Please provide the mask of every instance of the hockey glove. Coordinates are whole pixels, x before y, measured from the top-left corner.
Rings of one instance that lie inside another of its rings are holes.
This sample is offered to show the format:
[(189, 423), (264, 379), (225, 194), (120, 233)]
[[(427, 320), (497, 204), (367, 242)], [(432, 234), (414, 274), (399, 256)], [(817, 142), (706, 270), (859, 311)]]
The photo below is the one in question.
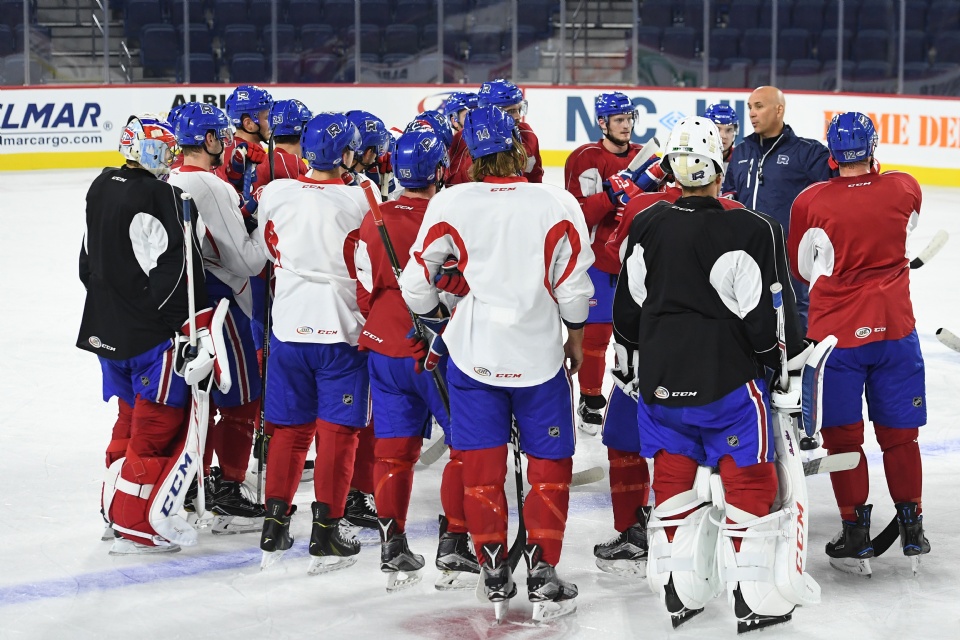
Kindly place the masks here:
[(639, 398), (639, 383), (636, 372), (638, 367), (639, 359), (639, 352), (635, 349), (629, 349), (624, 345), (615, 342), (613, 345), (615, 353), (615, 367), (610, 371), (615, 384), (623, 390), (623, 392), (635, 400)]
[(242, 189), (245, 172), (249, 164), (259, 164), (263, 162), (267, 159), (266, 153), (259, 144), (251, 144), (245, 142), (238, 142), (230, 158), (226, 173), (229, 180), (237, 189)]
[(350, 186), (358, 186), (359, 182), (355, 174), (351, 171), (347, 171), (340, 175), (341, 180), (345, 185)]
[[(212, 375), (214, 384), (222, 391), (229, 391), (231, 384), (229, 369), (221, 365), (226, 355), (221, 333), (225, 313), (215, 314), (211, 307), (196, 313), (196, 347), (190, 345), (190, 321), (184, 323), (177, 338), (174, 364), (176, 373), (182, 376), (189, 386), (199, 385)], [(218, 358), (218, 352), (224, 353)]]
[(643, 194), (642, 190), (628, 177), (624, 177), (617, 173), (602, 184), (609, 198), (614, 206), (625, 206), (631, 199)]
[(462, 273), (458, 268), (458, 261), (456, 257), (451, 255), (447, 257), (440, 270), (437, 274), (434, 279), (435, 284), (438, 289), (459, 297), (463, 297), (469, 293), (469, 286)]
[(621, 171), (618, 175), (633, 181), (643, 192), (653, 192), (658, 190), (666, 174), (661, 165), (661, 157), (654, 155), (645, 162), (636, 170), (632, 172), (627, 170)]
[(258, 202), (254, 197), (252, 192), (256, 174), (257, 165), (251, 164), (244, 172), (243, 190), (241, 196), (241, 211), (246, 229), (248, 234), (257, 228), (258, 221), (256, 217), (258, 206)]
[(440, 304), (435, 311), (430, 314), (419, 317), (420, 322), (426, 333), (424, 337), (427, 347), (426, 355), (422, 361), (418, 360), (416, 367), (418, 374), (421, 370), (431, 372), (438, 366), (440, 361), (448, 352), (445, 344), (441, 336), (445, 329), (450, 318), (450, 314), (446, 307)]

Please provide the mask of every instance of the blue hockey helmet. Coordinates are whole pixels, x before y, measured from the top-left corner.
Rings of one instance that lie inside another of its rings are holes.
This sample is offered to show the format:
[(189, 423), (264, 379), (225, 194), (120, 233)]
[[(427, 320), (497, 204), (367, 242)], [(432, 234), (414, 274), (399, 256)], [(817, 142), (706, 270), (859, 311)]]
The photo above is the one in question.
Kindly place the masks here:
[(444, 168), (449, 167), (449, 157), (440, 137), (433, 131), (425, 128), (404, 133), (396, 143), (396, 150), (391, 158), (397, 179), (403, 188), (424, 188), (434, 184), (440, 185), (444, 176)]
[(180, 114), (184, 107), (188, 103), (184, 103), (179, 105), (174, 106), (169, 110), (165, 119), (170, 124), (172, 129), (175, 129), (176, 124)]
[(303, 156), (311, 168), (323, 171), (332, 171), (343, 163), (343, 152), (349, 148), (356, 152), (360, 147), (361, 141), (360, 135), (355, 125), (349, 121), (343, 113), (329, 112), (322, 112), (311, 119), (305, 126), (301, 139), (301, 144), (303, 151)]
[(718, 125), (732, 125), (739, 129), (739, 117), (735, 109), (728, 104), (722, 103), (713, 103), (707, 107), (703, 116), (712, 121)]
[(212, 132), (225, 145), (231, 144), (233, 138), (233, 134), (228, 117), (222, 110), (215, 106), (207, 103), (189, 102), (182, 106), (175, 125), (176, 139), (181, 146), (202, 146), (207, 132)]
[(360, 110), (346, 111), (346, 118), (355, 125), (360, 134), (361, 142), (359, 149), (361, 154), (371, 147), (376, 149), (377, 157), (383, 156), (389, 149), (391, 136), (382, 120), (376, 116), (368, 112)]
[(477, 108), (479, 99), (477, 94), (469, 92), (453, 92), (447, 98), (442, 105), (443, 114), (448, 117), (457, 115), (461, 110), (471, 110)]
[(878, 138), (873, 122), (867, 115), (857, 112), (848, 112), (834, 116), (827, 131), (827, 143), (831, 156), (840, 164), (863, 161), (873, 156)]
[(169, 122), (153, 114), (132, 115), (121, 133), (119, 150), (125, 159), (137, 163), (143, 168), (161, 179), (168, 174), (177, 153), (177, 145), (173, 129)]
[(514, 118), (502, 110), (494, 106), (484, 106), (471, 111), (465, 118), (463, 130), (463, 136), (471, 156), (474, 159), (512, 149), (518, 141), (514, 138), (515, 122)]
[(305, 124), (313, 117), (311, 111), (299, 100), (291, 99), (277, 101), (272, 105), (270, 118), (272, 134), (278, 136), (302, 136)]
[(505, 79), (496, 79), (482, 84), (478, 96), (478, 106), (488, 106), (507, 107), (518, 104), (526, 104), (521, 91), (517, 85)]
[(611, 92), (597, 95), (595, 99), (595, 117), (599, 120), (600, 118), (607, 119), (611, 116), (624, 114), (633, 116), (636, 121), (638, 112), (628, 96), (621, 92)]
[(265, 110), (271, 110), (273, 103), (272, 95), (265, 90), (255, 85), (239, 85), (228, 97), (225, 102), (226, 111), (234, 127), (240, 127), (243, 115), (249, 115), (252, 119), (257, 120), (257, 114)]
[(453, 132), (448, 119), (438, 111), (434, 110), (427, 110), (417, 115), (407, 126), (404, 131), (405, 132), (424, 127), (430, 128), (439, 136), (445, 147), (449, 148), (452, 143), (453, 137)]

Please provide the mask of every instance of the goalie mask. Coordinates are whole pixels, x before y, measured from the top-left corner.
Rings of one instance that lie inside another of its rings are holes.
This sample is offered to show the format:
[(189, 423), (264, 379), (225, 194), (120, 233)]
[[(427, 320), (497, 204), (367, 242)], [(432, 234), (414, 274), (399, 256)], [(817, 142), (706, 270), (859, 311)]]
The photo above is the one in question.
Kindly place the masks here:
[(723, 171), (723, 149), (719, 132), (715, 124), (705, 117), (692, 116), (682, 119), (673, 129), (664, 150), (664, 155), (677, 182), (686, 187), (700, 187), (712, 183)]
[(121, 134), (119, 150), (126, 160), (136, 163), (157, 177), (162, 178), (168, 175), (178, 151), (176, 139), (170, 123), (158, 116), (149, 114), (131, 116)]

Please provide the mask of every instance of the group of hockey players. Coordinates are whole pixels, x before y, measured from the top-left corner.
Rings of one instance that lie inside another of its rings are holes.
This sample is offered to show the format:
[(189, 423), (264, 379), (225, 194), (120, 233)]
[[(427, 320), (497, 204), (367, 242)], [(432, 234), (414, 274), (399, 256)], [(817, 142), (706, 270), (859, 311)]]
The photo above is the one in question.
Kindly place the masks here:
[[(637, 112), (625, 93), (598, 94), (595, 117), (603, 138), (575, 149), (565, 164), (565, 189), (545, 184), (537, 137), (523, 120), (528, 104), (514, 83), (495, 79), (475, 93), (453, 92), (439, 110), (418, 113), (401, 133), (366, 111), (312, 113), (300, 100), (276, 100), (260, 86), (238, 86), (222, 110), (208, 103), (185, 103), (165, 116), (132, 115), (119, 140), (124, 166), (105, 169), (89, 189), (79, 275), (88, 292), (77, 346), (99, 355), (105, 401), (117, 396), (119, 411), (107, 452), (102, 509), (113, 554), (162, 553), (197, 543), (197, 528), (209, 524), (214, 534), (260, 532), (264, 570), (291, 548), (296, 487), (311, 476), (308, 453), (314, 447), (309, 574), (349, 568), (361, 549), (362, 528), (378, 531), (388, 592), (417, 584), (426, 560), (410, 549), (405, 532), (415, 465), (434, 424), (442, 428), (450, 459), (441, 473), (437, 589), (472, 589), (495, 605), (498, 621), (517, 592), (512, 573), (522, 555), (537, 621), (574, 612), (577, 587), (556, 575), (566, 526), (576, 433), (601, 436), (608, 453), (615, 538), (593, 548), (600, 570), (648, 581), (678, 626), (725, 590), (742, 632), (788, 621), (795, 606), (818, 602), (819, 586), (805, 571), (808, 518), (799, 445), (821, 440), (828, 454), (859, 453), (859, 463), (831, 474), (843, 528), (826, 549), (836, 567), (869, 575), (872, 543), (861, 400), (864, 387), (897, 513), (893, 526), (908, 557), (930, 552), (922, 527), (918, 429), (926, 419), (923, 367), (910, 301), (906, 241), (920, 211), (920, 188), (908, 174), (878, 171), (874, 124), (862, 113), (842, 113), (828, 127), (828, 146), (796, 136), (783, 121), (785, 101), (777, 88), (760, 87), (748, 102), (755, 133), (735, 147), (740, 117), (723, 102), (677, 123), (663, 147), (633, 141)], [(526, 456), (528, 491), (522, 507), (522, 532), (511, 547), (507, 529), (506, 462), (510, 447)], [(795, 152), (805, 180), (763, 166), (773, 150)], [(810, 288), (809, 329), (799, 313), (791, 276)], [(611, 336), (616, 357), (611, 393), (601, 391)], [(257, 494), (244, 485), (252, 454), (257, 461)], [(575, 407), (572, 375), (578, 375), (579, 401)]]

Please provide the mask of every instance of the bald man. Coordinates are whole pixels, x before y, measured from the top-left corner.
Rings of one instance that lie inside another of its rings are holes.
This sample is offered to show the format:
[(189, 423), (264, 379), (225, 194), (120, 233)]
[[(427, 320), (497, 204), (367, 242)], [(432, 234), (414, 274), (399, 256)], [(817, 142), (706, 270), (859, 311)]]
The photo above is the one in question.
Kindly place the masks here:
[[(749, 118), (755, 132), (744, 138), (743, 142), (734, 148), (723, 185), (723, 192), (730, 195), (747, 207), (767, 214), (778, 220), (785, 230), (789, 228), (791, 206), (798, 194), (811, 184), (829, 179), (833, 175), (828, 163), (829, 153), (828, 148), (817, 140), (797, 136), (789, 125), (784, 123), (785, 101), (783, 93), (776, 87), (762, 86), (752, 92), (748, 100)], [(806, 284), (794, 279), (793, 285), (804, 329), (807, 323), (808, 296)]]

